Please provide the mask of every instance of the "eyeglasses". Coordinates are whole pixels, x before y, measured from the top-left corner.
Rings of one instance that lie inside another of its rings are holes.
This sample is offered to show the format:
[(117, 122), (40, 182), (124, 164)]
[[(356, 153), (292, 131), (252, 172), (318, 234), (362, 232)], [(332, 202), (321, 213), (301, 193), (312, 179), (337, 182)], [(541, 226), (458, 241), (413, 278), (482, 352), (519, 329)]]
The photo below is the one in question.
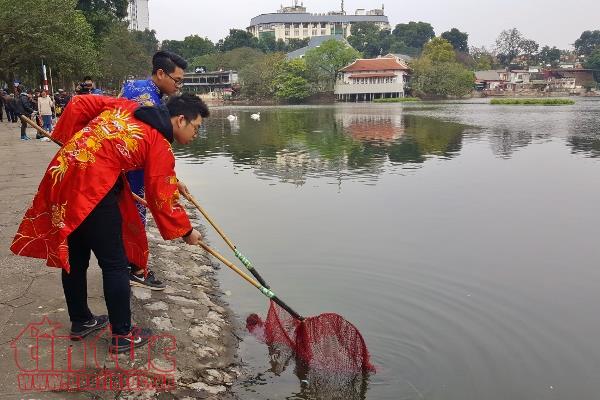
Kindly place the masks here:
[(196, 125), (190, 122), (187, 123), (192, 126), (194, 130), (194, 136), (195, 136), (199, 135), (201, 130), (202, 124), (202, 123), (196, 126)]
[(171, 79), (172, 79), (177, 87), (183, 87), (184, 85), (184, 80), (182, 79), (177, 79), (173, 78), (170, 74), (165, 71), (162, 71)]

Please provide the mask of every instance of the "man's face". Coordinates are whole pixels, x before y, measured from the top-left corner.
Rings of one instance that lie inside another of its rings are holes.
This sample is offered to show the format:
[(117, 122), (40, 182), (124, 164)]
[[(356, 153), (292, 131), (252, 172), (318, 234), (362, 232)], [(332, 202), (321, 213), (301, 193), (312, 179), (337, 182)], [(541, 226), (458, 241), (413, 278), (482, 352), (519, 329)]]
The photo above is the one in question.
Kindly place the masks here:
[(161, 92), (169, 96), (175, 95), (183, 86), (183, 81), (184, 71), (181, 67), (176, 67), (173, 73), (168, 73), (164, 70), (160, 69), (156, 71), (157, 82), (156, 83)]
[(202, 118), (199, 114), (196, 119), (189, 122), (186, 121), (183, 115), (172, 117), (173, 130), (174, 138), (178, 143), (186, 145), (196, 138), (199, 129), (202, 124)]

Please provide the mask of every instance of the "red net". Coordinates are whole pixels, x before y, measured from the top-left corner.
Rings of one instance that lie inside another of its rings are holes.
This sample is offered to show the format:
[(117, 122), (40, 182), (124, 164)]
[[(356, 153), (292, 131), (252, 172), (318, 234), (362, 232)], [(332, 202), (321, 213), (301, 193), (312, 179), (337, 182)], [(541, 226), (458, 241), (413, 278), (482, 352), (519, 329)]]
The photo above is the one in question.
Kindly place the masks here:
[(254, 313), (247, 318), (247, 326), (250, 331), (263, 339), (268, 346), (273, 347), (283, 354), (293, 355), (307, 367), (311, 369), (324, 370), (339, 373), (359, 373), (374, 372), (374, 367), (371, 363), (368, 350), (362, 336), (356, 327), (337, 314), (327, 313), (307, 318), (302, 321), (295, 319), (286, 311), (271, 301), (266, 321), (264, 322)]

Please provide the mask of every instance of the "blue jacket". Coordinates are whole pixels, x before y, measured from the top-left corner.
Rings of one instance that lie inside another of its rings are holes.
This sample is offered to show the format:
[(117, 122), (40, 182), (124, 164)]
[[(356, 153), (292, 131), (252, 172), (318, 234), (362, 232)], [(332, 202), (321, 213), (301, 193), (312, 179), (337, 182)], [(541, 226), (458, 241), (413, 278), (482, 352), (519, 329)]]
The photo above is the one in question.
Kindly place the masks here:
[(152, 79), (148, 79), (144, 80), (139, 80), (127, 82), (124, 87), (120, 97), (123, 97), (137, 102), (143, 106), (157, 106), (161, 104), (162, 94)]

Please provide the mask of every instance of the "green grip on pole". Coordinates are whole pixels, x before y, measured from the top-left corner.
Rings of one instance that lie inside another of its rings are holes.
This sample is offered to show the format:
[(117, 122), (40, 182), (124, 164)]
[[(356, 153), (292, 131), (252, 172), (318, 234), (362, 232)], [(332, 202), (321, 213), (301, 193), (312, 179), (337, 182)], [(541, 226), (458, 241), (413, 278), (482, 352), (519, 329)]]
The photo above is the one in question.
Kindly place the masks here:
[(242, 263), (248, 270), (252, 270), (254, 268), (252, 264), (249, 259), (248, 259), (241, 253), (236, 249), (234, 252), (235, 255)]
[(266, 288), (261, 286), (260, 289), (260, 290), (264, 295), (270, 299), (272, 299), (274, 296), (275, 298), (275, 293), (269, 289)]

